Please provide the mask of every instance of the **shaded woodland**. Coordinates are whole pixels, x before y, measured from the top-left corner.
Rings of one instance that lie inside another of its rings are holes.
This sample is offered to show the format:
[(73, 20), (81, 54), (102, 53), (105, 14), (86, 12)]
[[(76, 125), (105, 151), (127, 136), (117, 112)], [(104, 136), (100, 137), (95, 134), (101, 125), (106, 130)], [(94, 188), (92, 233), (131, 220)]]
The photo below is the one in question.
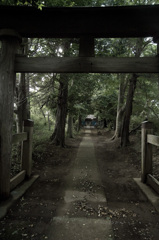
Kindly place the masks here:
[[(125, 74), (121, 73), (117, 74), (101, 74), (97, 73), (81, 74), (58, 74), (54, 73), (50, 74), (17, 74), (15, 102), (15, 123), (17, 131), (21, 130), (22, 120), (31, 115), (31, 117), (39, 126), (49, 130), (51, 139), (58, 145), (65, 146), (65, 133), (71, 137), (80, 130), (81, 125), (81, 121), (85, 119), (88, 114), (93, 114), (98, 118), (99, 127), (106, 127), (115, 130), (114, 138), (121, 138), (121, 145), (126, 146), (129, 142), (129, 134), (138, 130), (141, 123), (146, 120), (152, 121), (155, 125), (156, 132), (158, 129), (158, 91), (158, 74)], [(143, 39), (95, 39), (95, 56), (124, 57), (152, 57), (157, 55), (157, 46), (150, 37)], [(43, 56), (56, 56), (61, 57), (68, 56), (77, 57), (79, 54), (79, 39), (29, 39), (24, 41), (25, 47), (28, 57)], [(102, 125), (105, 120), (106, 125)]]
[[(146, 120), (153, 122), (155, 133), (158, 134), (159, 130), (158, 124), (159, 112), (158, 106), (159, 104), (158, 94), (159, 86), (159, 80), (158, 73), (154, 74), (148, 72), (146, 73), (138, 73), (132, 66), (132, 73), (120, 71), (124, 73), (116, 73), (121, 62), (114, 62), (115, 58), (131, 58), (131, 61), (128, 59), (129, 65), (140, 58), (140, 66), (148, 64), (144, 58), (152, 58), (156, 61), (155, 57), (159, 54), (156, 40), (152, 37), (138, 38), (94, 38), (87, 38), (91, 44), (83, 45), (82, 38), (23, 38), (18, 50), (18, 54), (29, 58), (36, 57), (48, 57), (53, 60), (53, 57), (63, 58), (88, 57), (105, 58), (110, 67), (115, 68), (114, 73), (91, 73), (90, 65), (87, 72), (87, 66), (84, 67), (85, 73), (69, 73), (62, 72), (60, 73), (53, 72), (45, 73), (16, 73), (15, 89), (14, 96), (14, 120), (13, 133), (18, 133), (22, 132), (23, 126), (23, 121), (27, 119), (31, 119), (35, 122), (34, 129), (33, 154), (39, 154), (38, 149), (41, 143), (49, 138), (57, 146), (66, 147), (65, 140), (66, 136), (72, 138), (79, 133), (83, 122), (88, 114), (93, 114), (97, 119), (96, 128), (106, 128), (114, 131), (114, 135), (111, 139), (116, 139), (120, 138), (120, 143), (121, 147), (125, 147), (130, 144), (129, 137), (131, 133), (140, 134), (141, 123)], [(96, 1), (55, 1), (44, 1), (0, 1), (0, 5), (23, 5), (32, 6), (40, 11), (45, 7), (78, 7), (82, 6), (91, 7), (121, 6), (128, 5), (150, 5), (157, 4), (158, 1), (147, 0), (139, 1), (136, 0), (132, 1), (104, 1), (100, 0)], [(12, 156), (21, 154), (20, 145), (15, 149), (13, 147)], [(0, 50), (3, 54), (4, 49), (0, 46)]]
[[(110, 74), (60, 74), (54, 73), (50, 74), (17, 74), (14, 110), (15, 116), (15, 130), (19, 133), (22, 129), (22, 121), (29, 118), (34, 119), (37, 125), (48, 126), (51, 138), (58, 145), (65, 146), (65, 132), (67, 127), (67, 134), (72, 137), (74, 131), (79, 131), (81, 126), (81, 122), (88, 114), (92, 113), (97, 117), (99, 122), (105, 121), (107, 127), (115, 130), (114, 138), (121, 137), (121, 145), (126, 146), (129, 142), (129, 133), (137, 128), (141, 122), (147, 119), (154, 122), (156, 130), (158, 129), (157, 123), (159, 115), (158, 108), (158, 84), (159, 86), (158, 74)], [(99, 38), (95, 39), (95, 57), (153, 57), (157, 55), (157, 45), (152, 38), (123, 38), (122, 39), (116, 38)], [(79, 56), (79, 39), (34, 39), (23, 39), (20, 52), (24, 55), (30, 57), (44, 56), (57, 57), (75, 57)], [(85, 1), (80, 0), (75, 2), (71, 1), (41, 1), (37, 0), (31, 1), (13, 1), (0, 1), (1, 5), (25, 5), (37, 7), (42, 11), (42, 7), (59, 6), (69, 7), (80, 6), (102, 7), (107, 6), (138, 5), (157, 4), (157, 1), (147, 0), (137, 1), (139, 0), (129, 1), (101, 1), (103, 0), (93, 1), (89, 0)]]

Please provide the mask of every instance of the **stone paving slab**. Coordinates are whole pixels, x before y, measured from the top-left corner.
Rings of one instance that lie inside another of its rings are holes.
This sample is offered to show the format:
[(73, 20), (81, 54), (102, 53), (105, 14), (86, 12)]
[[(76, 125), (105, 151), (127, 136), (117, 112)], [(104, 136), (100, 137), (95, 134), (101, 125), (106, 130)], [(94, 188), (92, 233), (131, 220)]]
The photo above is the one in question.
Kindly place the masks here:
[[(53, 220), (51, 227), (54, 230), (50, 231), (50, 232), (48, 236), (50, 240), (100, 240), (112, 240), (113, 238), (111, 224), (110, 220), (104, 219), (95, 219), (77, 218), (59, 217), (55, 217)], [(76, 230), (81, 230), (79, 231)]]

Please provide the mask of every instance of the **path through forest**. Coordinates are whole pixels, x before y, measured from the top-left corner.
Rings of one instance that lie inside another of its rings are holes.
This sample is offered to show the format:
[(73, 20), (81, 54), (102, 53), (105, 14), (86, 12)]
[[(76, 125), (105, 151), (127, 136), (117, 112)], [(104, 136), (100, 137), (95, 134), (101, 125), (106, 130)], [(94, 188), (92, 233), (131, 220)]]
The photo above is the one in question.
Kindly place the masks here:
[(99, 172), (95, 155), (94, 146), (90, 135), (92, 130), (85, 129), (85, 134), (79, 147), (75, 161), (74, 167), (73, 169), (66, 179), (67, 187), (65, 191), (64, 203), (57, 212), (57, 216), (53, 218), (49, 233), (49, 239), (56, 240), (97, 240), (113, 239), (112, 236), (113, 236), (112, 231), (111, 222), (110, 218), (104, 219), (99, 218), (101, 205), (106, 208), (107, 206), (106, 198), (103, 189)]
[(140, 148), (136, 136), (131, 136), (131, 145), (124, 149), (120, 148), (119, 140), (110, 141), (111, 132), (99, 132), (95, 129), (86, 129), (82, 131), (81, 137), (73, 139), (67, 139), (67, 143), (68, 147), (62, 149), (54, 145), (49, 141), (41, 146), (41, 154), (34, 155), (34, 173), (40, 175), (39, 178), (25, 194), (22, 198), (18, 200), (8, 212), (5, 218), (0, 221), (0, 239), (3, 240), (47, 240), (63, 240), (67, 239), (72, 240), (83, 240), (87, 239), (100, 240), (108, 240), (112, 239), (117, 240), (146, 240), (158, 240), (159, 230), (159, 215), (143, 194), (133, 179), (134, 178), (140, 177)]

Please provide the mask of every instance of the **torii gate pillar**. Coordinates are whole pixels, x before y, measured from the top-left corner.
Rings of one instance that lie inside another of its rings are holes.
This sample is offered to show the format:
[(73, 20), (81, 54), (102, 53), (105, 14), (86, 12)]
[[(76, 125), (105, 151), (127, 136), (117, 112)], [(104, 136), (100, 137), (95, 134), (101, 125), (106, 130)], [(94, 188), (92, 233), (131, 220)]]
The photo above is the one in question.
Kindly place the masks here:
[(1, 43), (0, 56), (0, 199), (5, 199), (9, 197), (10, 193), (10, 163), (12, 144), (12, 137), (13, 115), (13, 110), (15, 79), (14, 63), (16, 51), (18, 47), (18, 43), (20, 39), (19, 35), (13, 30), (5, 29), (0, 30), (0, 39)]
[(91, 36), (84, 36), (80, 37), (80, 42), (79, 53), (79, 57), (94, 57), (95, 53), (94, 52), (94, 38)]

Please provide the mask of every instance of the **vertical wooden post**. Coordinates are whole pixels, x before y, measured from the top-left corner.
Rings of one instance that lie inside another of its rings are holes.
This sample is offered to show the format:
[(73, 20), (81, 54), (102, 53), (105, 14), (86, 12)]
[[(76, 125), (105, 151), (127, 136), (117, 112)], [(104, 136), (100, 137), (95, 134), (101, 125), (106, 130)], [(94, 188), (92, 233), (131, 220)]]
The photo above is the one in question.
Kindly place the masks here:
[(147, 174), (152, 174), (152, 145), (148, 143), (147, 142), (147, 134), (151, 134), (152, 132), (152, 123), (147, 121), (146, 121), (142, 123), (142, 128), (141, 145), (141, 180), (144, 184), (146, 182), (147, 178)]
[(8, 30), (2, 29), (4, 30), (0, 30), (0, 39), (1, 43), (0, 56), (0, 199), (5, 199), (9, 197), (10, 193), (10, 163), (12, 143), (12, 136), (13, 116), (13, 104), (14, 92), (15, 80), (14, 63), (16, 51), (18, 46), (19, 38), (18, 34), (12, 30), (6, 29)]
[(79, 57), (94, 57), (94, 38), (91, 36), (82, 36), (80, 39), (79, 53)]
[(28, 134), (28, 138), (27, 140), (23, 142), (22, 155), (22, 170), (26, 170), (26, 176), (29, 177), (31, 176), (32, 168), (32, 145), (33, 133), (33, 129), (34, 123), (33, 121), (29, 119), (30, 120), (25, 120), (24, 123), (24, 132), (27, 132)]

